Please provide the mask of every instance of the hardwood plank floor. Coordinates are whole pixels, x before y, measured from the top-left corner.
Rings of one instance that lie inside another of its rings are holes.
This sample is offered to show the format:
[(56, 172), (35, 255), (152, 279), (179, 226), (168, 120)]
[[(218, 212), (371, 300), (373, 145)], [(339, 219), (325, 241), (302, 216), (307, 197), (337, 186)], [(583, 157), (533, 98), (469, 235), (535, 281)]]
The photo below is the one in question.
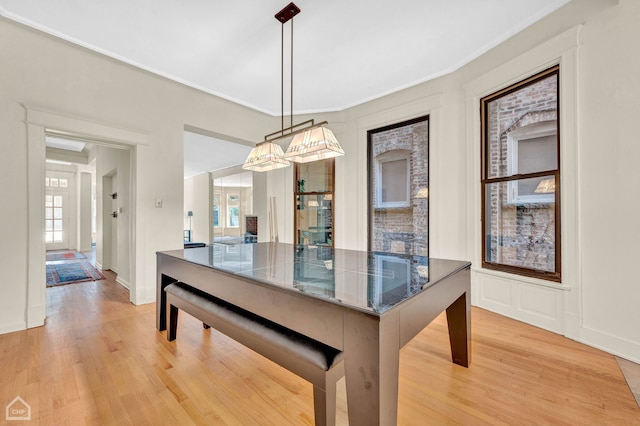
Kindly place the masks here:
[[(115, 276), (106, 270), (107, 280), (49, 288), (46, 326), (0, 336), (0, 409), (19, 395), (32, 407), (32, 422), (24, 424), (57, 425), (99, 424), (104, 425), (313, 425), (312, 389), (310, 384), (213, 330), (204, 331), (198, 321), (181, 312), (177, 342), (167, 343), (165, 334), (155, 331), (155, 305), (134, 306), (128, 302), (128, 292), (115, 282)], [(546, 331), (479, 309), (473, 308), (472, 366), (468, 369), (450, 363), (446, 317), (442, 315), (402, 350), (400, 360), (399, 425), (640, 425), (640, 410), (613, 356)], [(343, 380), (339, 381), (338, 424), (347, 424), (344, 384)]]

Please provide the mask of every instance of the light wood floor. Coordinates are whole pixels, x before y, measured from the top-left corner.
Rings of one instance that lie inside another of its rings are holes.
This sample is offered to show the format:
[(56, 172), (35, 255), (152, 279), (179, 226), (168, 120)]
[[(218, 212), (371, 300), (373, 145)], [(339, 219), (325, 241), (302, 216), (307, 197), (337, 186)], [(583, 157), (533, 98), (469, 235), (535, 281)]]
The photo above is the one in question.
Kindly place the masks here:
[[(134, 306), (128, 302), (128, 292), (114, 282), (114, 276), (107, 271), (108, 280), (48, 288), (47, 326), (0, 336), (0, 424), (4, 421), (4, 406), (19, 395), (31, 406), (33, 421), (24, 424), (59, 425), (135, 425), (282, 425), (313, 424), (311, 385), (213, 330), (204, 331), (198, 321), (181, 313), (177, 342), (167, 343), (165, 334), (155, 331), (155, 305)], [(400, 360), (399, 425), (640, 425), (640, 410), (613, 356), (545, 331), (478, 309), (473, 308), (473, 355), (471, 368), (467, 369), (450, 363), (446, 318), (442, 315), (402, 350)], [(339, 424), (348, 424), (343, 379), (339, 384)]]

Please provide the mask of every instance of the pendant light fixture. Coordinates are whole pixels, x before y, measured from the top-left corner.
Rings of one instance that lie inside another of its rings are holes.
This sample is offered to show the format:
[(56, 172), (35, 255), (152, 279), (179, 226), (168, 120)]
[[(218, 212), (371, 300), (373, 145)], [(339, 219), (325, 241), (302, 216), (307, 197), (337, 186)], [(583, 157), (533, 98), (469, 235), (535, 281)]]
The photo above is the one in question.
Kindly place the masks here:
[[(332, 131), (325, 127), (326, 121), (316, 124), (314, 120), (310, 120), (294, 125), (293, 120), (293, 17), (300, 13), (300, 8), (292, 2), (274, 16), (282, 24), (281, 31), (281, 130), (265, 136), (264, 141), (256, 145), (249, 154), (243, 165), (243, 169), (251, 170), (260, 172), (267, 171), (289, 166), (291, 161), (303, 163), (344, 155), (344, 152)], [(291, 75), (290, 79), (291, 89), (290, 127), (284, 128), (284, 24), (291, 21)], [(282, 149), (276, 142), (292, 136), (294, 137), (285, 154)]]

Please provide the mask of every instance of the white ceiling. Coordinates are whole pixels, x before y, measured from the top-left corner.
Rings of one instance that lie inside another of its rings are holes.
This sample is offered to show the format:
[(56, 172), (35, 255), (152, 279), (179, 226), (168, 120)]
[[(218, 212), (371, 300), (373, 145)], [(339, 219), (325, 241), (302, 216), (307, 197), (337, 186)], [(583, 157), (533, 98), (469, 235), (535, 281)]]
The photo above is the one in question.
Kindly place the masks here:
[[(318, 0), (295, 0), (302, 12), (294, 18), (294, 110), (295, 114), (341, 110), (453, 71), (565, 4), (568, 0)], [(288, 4), (288, 0), (236, 0), (232, 1), (200, 0), (120, 0), (98, 1), (62, 0), (0, 0), (1, 15), (163, 76), (275, 116), (281, 113), (280, 89), (281, 25), (273, 16)], [(185, 131), (185, 177), (242, 163), (250, 150), (245, 146)], [(289, 114), (289, 42), (290, 26), (284, 25), (285, 41), (284, 113)]]
[[(340, 110), (453, 71), (563, 5), (568, 0), (322, 0), (295, 0), (302, 12), (294, 18), (294, 113)], [(280, 49), (281, 25), (274, 16), (289, 0), (120, 0), (98, 1), (60, 0), (0, 0), (0, 14), (73, 42), (188, 85), (273, 115), (280, 115)], [(288, 39), (290, 26), (285, 24), (285, 34)], [(285, 93), (285, 112), (290, 108)], [(287, 40), (284, 57), (289, 57)], [(285, 76), (285, 86), (289, 87), (289, 77)]]
[(183, 135), (184, 143), (184, 177), (188, 178), (205, 172), (219, 170), (238, 165), (243, 163), (250, 151), (252, 147), (190, 132), (184, 131)]
[(82, 152), (86, 145), (86, 142), (82, 142), (64, 139), (47, 135), (45, 139), (46, 146), (49, 147), (68, 150), (76, 152)]

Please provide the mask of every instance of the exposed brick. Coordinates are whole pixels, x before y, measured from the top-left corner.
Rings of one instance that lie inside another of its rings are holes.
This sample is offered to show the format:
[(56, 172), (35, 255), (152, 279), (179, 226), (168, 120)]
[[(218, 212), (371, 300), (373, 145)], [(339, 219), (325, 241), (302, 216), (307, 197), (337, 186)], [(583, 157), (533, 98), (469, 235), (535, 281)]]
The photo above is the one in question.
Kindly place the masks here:
[(428, 255), (428, 199), (413, 199), (420, 188), (428, 187), (429, 181), (428, 156), (428, 121), (410, 125), (373, 134), (371, 144), (373, 162), (371, 166), (370, 185), (372, 192), (373, 205), (376, 205), (376, 193), (374, 189), (377, 186), (374, 163), (379, 156), (392, 151), (402, 150), (410, 152), (410, 190), (411, 204), (409, 208), (386, 209), (372, 209), (372, 250), (404, 253), (408, 252), (421, 255)]
[[(489, 234), (488, 241), (490, 245), (489, 260), (494, 262), (549, 271), (555, 271), (555, 206), (551, 203), (509, 204), (507, 194), (507, 183), (490, 185), (488, 204), (484, 207), (490, 211), (490, 222), (485, 225)], [(506, 176), (508, 168), (507, 136), (510, 132), (528, 125), (557, 119), (557, 78), (553, 76), (495, 100), (488, 107), (489, 144), (487, 177)]]

